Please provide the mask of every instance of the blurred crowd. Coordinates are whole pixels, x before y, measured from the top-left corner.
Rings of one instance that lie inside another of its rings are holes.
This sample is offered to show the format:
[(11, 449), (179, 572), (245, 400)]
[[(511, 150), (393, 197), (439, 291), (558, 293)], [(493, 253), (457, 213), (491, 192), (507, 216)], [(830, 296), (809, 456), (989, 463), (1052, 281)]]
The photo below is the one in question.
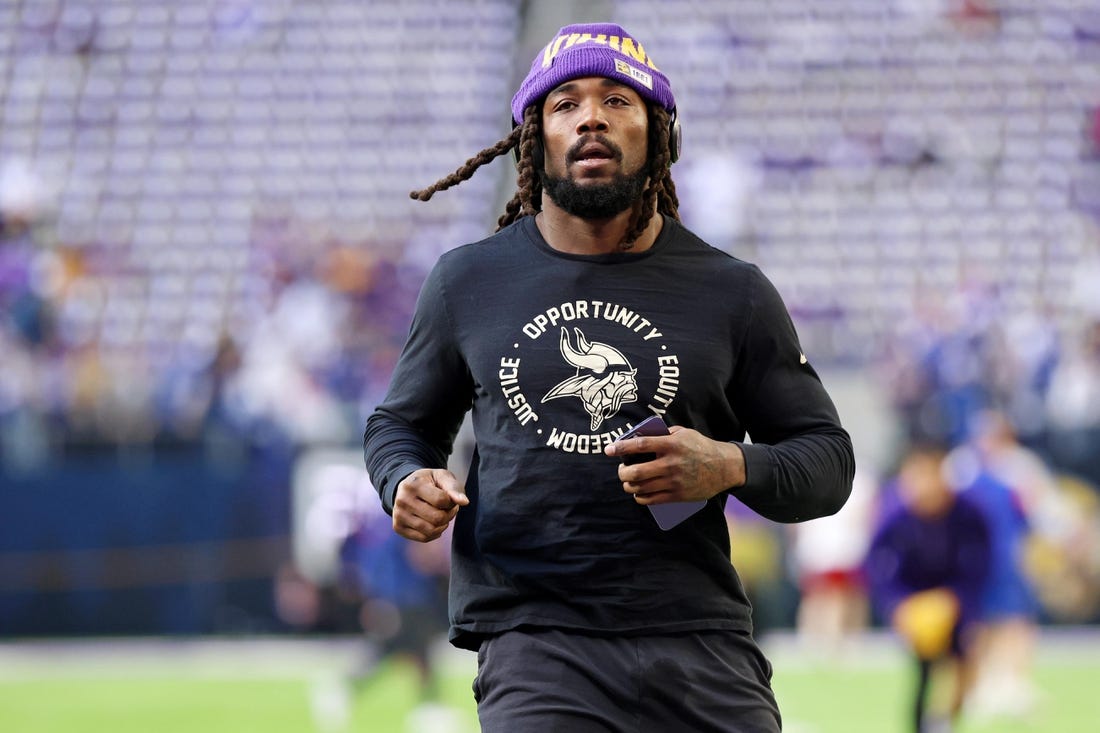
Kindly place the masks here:
[(380, 398), (404, 336), (424, 267), (369, 243), (302, 239), (292, 223), (277, 217), (254, 219), (250, 244), (250, 277), (234, 287), (247, 290), (246, 308), (236, 308), (212, 286), (206, 295), (202, 279), (192, 280), (189, 292), (171, 292), (180, 285), (164, 272), (135, 273), (135, 292), (126, 292), (108, 245), (56, 243), (48, 219), (11, 209), (0, 211), (0, 447), (9, 466), (32, 467), (68, 448), (165, 445), (223, 439), (284, 446), (356, 443), (366, 415)]
[(991, 409), (1003, 413), (1023, 443), (1038, 452), (1053, 467), (1096, 485), (1100, 480), (1100, 362), (1100, 311), (1075, 331), (1059, 331), (1041, 312), (1013, 308), (992, 285), (963, 290), (950, 300), (926, 302), (907, 323), (900, 323), (874, 364), (878, 380), (892, 400), (905, 437), (912, 439), (932, 438), (956, 445), (973, 437), (976, 419)]
[[(127, 292), (108, 245), (58, 243), (47, 216), (9, 206), (0, 210), (0, 443), (14, 464), (31, 462), (69, 444), (133, 444), (201, 440), (212, 432), (247, 440), (297, 445), (357, 443), (364, 418), (381, 396), (404, 336), (420, 282), (430, 264), (401, 250), (367, 241), (312, 240), (287, 216), (271, 214), (255, 216), (251, 226), (249, 278), (228, 287), (249, 297), (229, 299), (224, 282), (205, 286), (202, 277), (183, 287), (164, 272), (134, 273), (135, 292)], [(931, 299), (893, 330), (861, 368), (875, 373), (877, 386), (890, 398), (907, 437), (937, 437), (957, 444), (966, 439), (975, 416), (992, 408), (1004, 412), (1021, 438), (1055, 468), (1100, 485), (1100, 339), (1100, 315), (1076, 332), (1058, 331), (1041, 313), (1008, 303), (993, 285), (961, 290), (952, 300)]]

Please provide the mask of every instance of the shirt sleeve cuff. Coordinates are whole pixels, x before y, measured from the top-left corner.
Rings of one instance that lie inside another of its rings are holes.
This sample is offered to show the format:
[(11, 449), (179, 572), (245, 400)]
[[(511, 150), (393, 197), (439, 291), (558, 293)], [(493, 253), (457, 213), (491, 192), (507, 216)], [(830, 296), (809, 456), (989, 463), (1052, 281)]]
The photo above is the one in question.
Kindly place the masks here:
[(775, 486), (775, 466), (770, 452), (766, 446), (747, 443), (737, 443), (743, 453), (745, 464), (745, 484), (734, 488), (732, 493), (736, 495), (742, 491), (756, 491), (770, 489)]

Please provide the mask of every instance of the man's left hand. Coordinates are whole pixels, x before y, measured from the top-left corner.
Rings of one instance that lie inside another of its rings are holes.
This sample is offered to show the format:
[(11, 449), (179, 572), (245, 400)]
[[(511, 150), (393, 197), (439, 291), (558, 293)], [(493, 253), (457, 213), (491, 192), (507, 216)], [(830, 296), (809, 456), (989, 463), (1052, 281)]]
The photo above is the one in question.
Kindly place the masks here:
[(612, 443), (604, 449), (608, 456), (620, 457), (637, 453), (655, 453), (656, 459), (632, 465), (619, 464), (618, 476), (626, 492), (634, 495), (635, 501), (643, 505), (689, 501), (706, 500), (729, 488), (742, 485), (745, 481), (744, 455), (737, 444), (712, 440), (695, 430), (673, 425), (668, 436), (642, 436)]

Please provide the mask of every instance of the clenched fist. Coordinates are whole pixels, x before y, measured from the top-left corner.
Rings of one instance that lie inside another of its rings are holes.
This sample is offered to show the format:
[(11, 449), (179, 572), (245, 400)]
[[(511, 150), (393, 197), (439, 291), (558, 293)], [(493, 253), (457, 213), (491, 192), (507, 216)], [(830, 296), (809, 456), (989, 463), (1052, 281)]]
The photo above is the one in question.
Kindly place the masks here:
[(399, 483), (395, 494), (392, 518), (394, 531), (401, 536), (417, 542), (429, 542), (441, 536), (461, 507), (470, 503), (453, 473), (444, 469), (420, 469), (410, 474)]

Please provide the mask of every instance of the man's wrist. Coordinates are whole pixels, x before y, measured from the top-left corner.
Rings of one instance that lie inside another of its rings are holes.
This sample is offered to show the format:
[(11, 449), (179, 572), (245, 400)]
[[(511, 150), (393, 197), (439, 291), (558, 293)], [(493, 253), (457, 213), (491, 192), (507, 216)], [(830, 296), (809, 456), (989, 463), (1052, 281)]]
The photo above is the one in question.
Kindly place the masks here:
[(744, 485), (747, 478), (745, 456), (740, 444), (735, 442), (724, 443), (727, 456), (724, 462), (727, 468), (726, 485), (726, 489), (733, 489)]
[(422, 467), (414, 463), (403, 463), (393, 470), (390, 474), (390, 478), (380, 496), (383, 507), (388, 514), (392, 514), (398, 486), (410, 475)]

